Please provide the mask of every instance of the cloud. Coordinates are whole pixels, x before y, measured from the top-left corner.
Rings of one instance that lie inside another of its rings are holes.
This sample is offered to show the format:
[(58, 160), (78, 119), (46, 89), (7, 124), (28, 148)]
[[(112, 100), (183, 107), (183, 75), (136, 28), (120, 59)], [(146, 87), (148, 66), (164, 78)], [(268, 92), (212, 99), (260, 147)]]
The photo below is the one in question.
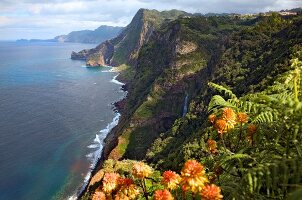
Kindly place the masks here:
[(86, 6), (85, 3), (86, 2), (65, 2), (63, 3), (47, 3), (41, 4), (43, 3), (36, 4), (32, 4), (28, 6), (28, 9), (30, 13), (35, 14), (49, 14), (68, 13), (66, 14), (71, 13), (80, 12), (84, 10)]
[(22, 36), (23, 31), (25, 38), (48, 38), (75, 30), (90, 29), (94, 29), (103, 24), (124, 26), (128, 24), (139, 8), (145, 8), (162, 10), (177, 9), (192, 12), (206, 13), (211, 12), (224, 12), (247, 13), (263, 12), (271, 10), (278, 10), (302, 6), (302, 0), (255, 0), (251, 1), (245, 0), (0, 0), (0, 38), (5, 39), (14, 39)]

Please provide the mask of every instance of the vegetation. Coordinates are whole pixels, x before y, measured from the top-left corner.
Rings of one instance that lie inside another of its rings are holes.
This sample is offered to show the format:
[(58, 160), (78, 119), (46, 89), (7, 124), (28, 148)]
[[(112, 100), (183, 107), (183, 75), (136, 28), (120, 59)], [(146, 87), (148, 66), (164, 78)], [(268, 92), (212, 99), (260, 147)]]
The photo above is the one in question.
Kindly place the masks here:
[[(262, 16), (255, 18), (237, 18), (233, 16), (180, 18), (163, 25), (140, 50), (132, 78), (127, 84), (129, 94), (126, 98), (121, 120), (116, 129), (119, 141), (117, 146), (109, 155), (116, 160), (114, 166), (118, 166), (127, 159), (144, 160), (144, 165), (152, 166), (152, 175), (141, 178), (134, 175), (133, 165), (125, 171), (114, 169), (110, 170), (123, 178), (130, 178), (139, 192), (135, 199), (221, 199), (223, 194), (223, 199), (298, 199), (301, 195), (302, 171), (302, 145), (301, 141), (302, 113), (302, 84), (301, 80), (302, 66), (302, 20), (301, 16), (283, 17), (275, 13), (268, 16)], [(193, 181), (189, 187), (185, 186), (184, 169), (188, 162), (194, 162), (201, 173), (197, 173), (197, 179), (202, 181)], [(105, 192), (108, 198), (109, 193), (104, 191), (103, 174), (96, 185), (89, 188), (88, 198), (92, 198), (95, 190)], [(165, 176), (168, 172), (179, 181), (173, 190), (165, 183)], [(123, 185), (119, 185), (113, 190), (113, 196), (119, 192)], [(184, 112), (185, 99), (189, 99), (188, 112)], [(205, 195), (214, 194), (211, 198)]]
[[(291, 61), (291, 70), (281, 75), (272, 86), (261, 92), (248, 94), (239, 98), (229, 90), (217, 84), (209, 83), (211, 87), (223, 94), (223, 96), (217, 95), (213, 96), (208, 106), (209, 116), (208, 127), (204, 129), (204, 134), (198, 138), (199, 142), (198, 152), (194, 155), (203, 165), (199, 164), (196, 160), (187, 160), (182, 168), (180, 175), (172, 171), (165, 171), (161, 177), (157, 171), (151, 176), (153, 170), (147, 165), (141, 162), (136, 162), (125, 170), (118, 161), (110, 168), (105, 166), (103, 170), (112, 172), (105, 172), (102, 178), (97, 182), (98, 188), (91, 199), (103, 199), (95, 197), (101, 195), (105, 198), (140, 199), (149, 199), (152, 195), (154, 199), (210, 199), (222, 199), (223, 195), (227, 199), (265, 199), (269, 198), (280, 199), (288, 198), (296, 192), (300, 192), (302, 177), (301, 171), (302, 159), (301, 127), (302, 105), (301, 98), (302, 50)], [(221, 185), (220, 189), (216, 184)]]
[(239, 98), (230, 90), (222, 86), (209, 82), (209, 86), (222, 93), (225, 98), (219, 95), (213, 95), (208, 107), (209, 122), (204, 122), (202, 131), (190, 135), (188, 139), (182, 143), (182, 147), (174, 152), (170, 150), (168, 158), (158, 158), (159, 154), (163, 156), (171, 144), (176, 145), (185, 137), (177, 138), (179, 134), (188, 134), (187, 126), (192, 126), (192, 113), (187, 114), (187, 120), (176, 121), (172, 129), (172, 134), (165, 138), (157, 139), (147, 157), (157, 160), (157, 168), (165, 169), (171, 167), (175, 169), (179, 169), (179, 164), (188, 159), (197, 159), (207, 167), (208, 172), (221, 186), (225, 199), (265, 199), (269, 198), (280, 199), (289, 198), (291, 192), (301, 189), (302, 176), (301, 171), (301, 150), (302, 146), (301, 139), (301, 119), (302, 115), (301, 92), (302, 53), (300, 50), (291, 61), (290, 70), (277, 77), (274, 84), (261, 92), (255, 93), (249, 93)]
[(180, 197), (184, 199), (199, 199), (201, 198), (207, 200), (215, 199), (217, 200), (222, 199), (221, 190), (217, 185), (211, 184), (206, 174), (204, 166), (203, 166), (195, 160), (188, 160), (183, 167), (180, 175), (172, 171), (165, 171), (160, 177), (160, 172), (154, 170), (149, 166), (142, 162), (128, 160), (115, 162), (111, 160), (107, 160), (98, 178), (91, 187), (93, 190), (85, 195), (83, 199), (101, 200), (112, 199), (121, 199), (125, 200), (138, 199), (147, 199), (152, 198), (156, 200), (172, 200), (176, 197)]
[(111, 69), (115, 72), (118, 72), (122, 74), (119, 75), (119, 79), (120, 79), (125, 82), (127, 82), (133, 79), (135, 72), (133, 68), (128, 65), (124, 64), (123, 64), (113, 68)]

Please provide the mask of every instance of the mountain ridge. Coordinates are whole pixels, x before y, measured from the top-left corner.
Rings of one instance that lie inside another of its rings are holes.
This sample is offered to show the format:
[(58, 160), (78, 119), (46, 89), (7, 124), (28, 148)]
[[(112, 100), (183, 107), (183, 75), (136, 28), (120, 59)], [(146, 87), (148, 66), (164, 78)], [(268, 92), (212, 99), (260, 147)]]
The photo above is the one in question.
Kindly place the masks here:
[[(205, 16), (190, 16), (178, 17), (153, 29), (149, 37), (135, 53), (136, 57), (135, 62), (115, 63), (110, 60), (114, 55), (114, 40), (101, 44), (99, 49), (87, 50), (85, 59), (89, 62), (89, 54), (98, 53), (100, 49), (104, 52), (108, 52), (107, 48), (111, 48), (112, 54), (104, 57), (109, 59), (108, 64), (132, 64), (128, 67), (125, 67), (118, 78), (125, 82), (128, 93), (126, 98), (119, 103), (120, 120), (117, 126), (107, 135), (101, 158), (91, 181), (82, 199), (90, 199), (96, 192), (96, 188), (102, 189), (104, 172), (112, 172), (113, 168), (118, 167), (117, 171), (127, 177), (131, 171), (131, 167), (119, 169), (120, 164), (132, 160), (144, 161), (153, 167), (157, 174), (166, 170), (180, 171), (185, 161), (193, 159), (202, 162), (215, 178), (210, 182), (221, 185), (223, 196), (230, 197), (242, 191), (249, 191), (248, 185), (237, 184), (235, 192), (226, 188), (232, 188), (233, 181), (236, 177), (236, 183), (245, 180), (241, 171), (234, 177), (224, 173), (217, 183), (216, 166), (227, 161), (219, 159), (220, 154), (209, 154), (206, 139), (213, 137), (220, 146), (219, 152), (229, 153), (221, 143), (221, 138), (212, 136), (214, 132), (210, 128), (208, 118), (210, 107), (216, 107), (212, 100), (218, 94), (211, 89), (209, 82), (214, 82), (220, 85), (215, 87), (225, 92), (225, 96), (252, 97), (254, 93), (263, 91), (275, 83), (280, 75), (288, 72), (292, 69), (290, 65), (292, 55), (302, 48), (302, 15), (290, 13), (286, 16), (281, 13), (268, 13), (253, 15)], [(232, 105), (229, 101), (218, 99), (224, 107)], [(155, 188), (150, 187), (149, 197), (153, 196)], [(231, 165), (232, 173), (237, 171), (239, 167)], [(238, 146), (228, 142), (231, 150)], [(128, 52), (128, 56), (134, 55)], [(248, 145), (248, 149), (254, 149)], [(265, 191), (261, 195), (265, 195)]]
[(49, 42), (63, 42), (82, 43), (86, 43), (97, 44), (103, 42), (116, 36), (122, 31), (124, 27), (114, 26), (101, 25), (101, 26), (94, 30), (87, 30), (73, 31), (69, 33), (66, 35), (61, 35), (57, 36), (52, 39), (32, 39), (28, 40), (24, 39), (17, 40), (17, 42), (44, 42), (42, 41)]
[(177, 10), (165, 11), (160, 12), (156, 10), (140, 9), (135, 15), (130, 23), (118, 36), (99, 45), (95, 49), (83, 50), (77, 53), (72, 51), (71, 58), (76, 59), (86, 60), (86, 64), (89, 66), (117, 66), (123, 64), (135, 65), (139, 50), (144, 43), (147, 42), (150, 36), (155, 29), (159, 28), (161, 24), (167, 21), (175, 19), (183, 15), (189, 15), (186, 12)]

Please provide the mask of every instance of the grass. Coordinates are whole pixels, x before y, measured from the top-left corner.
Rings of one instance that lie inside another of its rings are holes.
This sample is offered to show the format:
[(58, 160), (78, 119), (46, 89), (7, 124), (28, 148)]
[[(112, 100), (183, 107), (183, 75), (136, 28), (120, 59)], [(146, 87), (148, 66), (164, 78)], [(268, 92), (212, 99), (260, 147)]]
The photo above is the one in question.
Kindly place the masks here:
[(118, 67), (114, 67), (113, 66), (112, 71), (117, 72), (121, 73), (120, 74), (120, 77), (122, 77), (122, 79), (128, 80), (132, 80), (133, 76), (134, 78), (135, 72), (134, 68), (128, 65), (124, 64), (121, 64), (123, 65), (119, 65)]

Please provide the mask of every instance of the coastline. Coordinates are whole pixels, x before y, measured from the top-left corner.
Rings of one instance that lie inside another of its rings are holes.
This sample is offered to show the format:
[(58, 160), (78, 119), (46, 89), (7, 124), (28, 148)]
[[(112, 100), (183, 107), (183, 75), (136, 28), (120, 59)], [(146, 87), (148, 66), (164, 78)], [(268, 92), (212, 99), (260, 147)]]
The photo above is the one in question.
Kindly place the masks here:
[[(102, 166), (103, 163), (107, 158), (112, 149), (117, 145), (117, 140), (115, 132), (121, 116), (121, 113), (120, 113), (123, 108), (123, 103), (120, 103), (125, 101), (126, 95), (127, 97), (126, 83), (120, 82), (123, 80), (119, 80), (118, 77), (121, 74), (117, 72), (118, 74), (114, 76), (112, 80), (110, 82), (114, 83), (115, 84), (121, 85), (121, 89), (119, 89), (125, 93), (124, 97), (117, 101), (113, 102), (112, 101), (113, 109), (114, 113), (115, 111), (115, 115), (112, 121), (108, 124), (106, 128), (101, 130), (101, 134), (106, 129), (107, 133), (103, 139), (102, 137), (102, 142), (100, 139), (97, 134), (94, 142), (95, 142), (99, 143), (101, 148), (100, 148), (96, 151), (96, 155), (91, 164), (91, 166), (90, 170), (85, 177), (84, 181), (82, 185), (78, 190), (78, 192), (74, 195), (68, 198), (70, 200), (76, 199), (80, 199), (84, 195), (88, 188), (90, 182), (92, 178), (99, 170)], [(107, 71), (116, 73), (116, 71), (112, 70)]]

